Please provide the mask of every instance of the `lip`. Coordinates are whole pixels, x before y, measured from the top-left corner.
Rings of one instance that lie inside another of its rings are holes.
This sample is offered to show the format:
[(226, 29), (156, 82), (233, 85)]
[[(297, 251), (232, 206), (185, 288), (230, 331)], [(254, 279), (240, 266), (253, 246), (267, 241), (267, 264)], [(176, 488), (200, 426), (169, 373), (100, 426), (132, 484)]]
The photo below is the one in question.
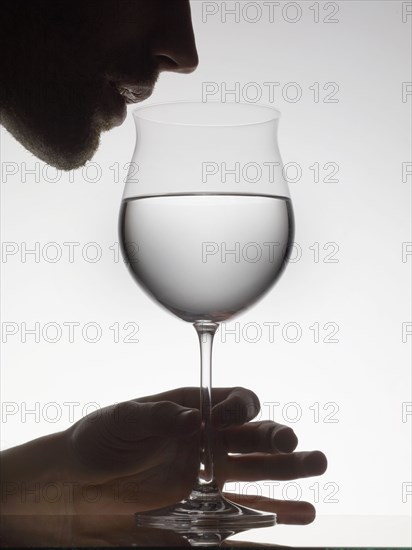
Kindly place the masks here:
[(120, 94), (127, 104), (133, 104), (138, 103), (147, 99), (152, 95), (153, 91), (153, 86), (151, 85), (117, 82), (111, 82), (110, 83), (113, 88)]
[(124, 122), (127, 114), (127, 104), (133, 104), (141, 102), (150, 97), (154, 88), (154, 83), (134, 83), (119, 81), (107, 78), (104, 85), (101, 103), (96, 113), (98, 121), (102, 130), (108, 130), (114, 127), (119, 126)]

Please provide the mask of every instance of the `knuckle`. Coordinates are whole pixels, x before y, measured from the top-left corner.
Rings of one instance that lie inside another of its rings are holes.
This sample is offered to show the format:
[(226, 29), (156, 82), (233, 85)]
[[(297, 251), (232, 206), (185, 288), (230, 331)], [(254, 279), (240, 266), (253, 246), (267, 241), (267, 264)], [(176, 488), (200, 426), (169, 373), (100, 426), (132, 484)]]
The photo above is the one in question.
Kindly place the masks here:
[(271, 436), (274, 434), (276, 427), (275, 423), (271, 422), (273, 421), (266, 420), (258, 423), (257, 427), (257, 431), (258, 431), (260, 435)]
[(173, 409), (174, 407), (173, 403), (165, 401), (161, 402), (159, 402), (155, 404), (151, 407), (151, 412), (152, 414), (156, 419), (167, 418), (173, 413)]
[(245, 404), (247, 410), (248, 418), (252, 418), (258, 414), (260, 410), (260, 402), (258, 396), (251, 390), (241, 387), (235, 389), (240, 395), (242, 400)]
[(116, 403), (113, 407), (109, 407), (108, 411), (108, 415), (109, 419), (111, 419), (113, 423), (122, 423), (126, 421), (130, 418), (131, 413), (135, 410), (135, 406), (132, 402), (126, 401), (127, 402)]
[(247, 418), (247, 408), (246, 404), (243, 399), (239, 396), (233, 396), (230, 401), (225, 408), (225, 415), (227, 419), (233, 422), (245, 422)]
[(131, 423), (135, 423), (138, 421), (138, 417), (136, 413), (138, 406), (135, 402), (128, 401), (119, 403), (107, 408), (104, 412), (103, 419), (104, 430), (113, 435), (123, 434), (125, 430), (127, 431)]

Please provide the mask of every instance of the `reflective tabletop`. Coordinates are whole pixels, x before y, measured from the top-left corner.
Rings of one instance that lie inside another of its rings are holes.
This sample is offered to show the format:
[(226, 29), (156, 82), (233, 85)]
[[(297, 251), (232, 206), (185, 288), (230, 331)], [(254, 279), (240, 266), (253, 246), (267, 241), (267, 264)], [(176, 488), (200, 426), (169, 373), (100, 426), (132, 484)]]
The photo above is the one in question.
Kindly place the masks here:
[(169, 531), (138, 528), (133, 516), (16, 516), (1, 516), (0, 522), (1, 530), (1, 547), (86, 547), (182, 547), (199, 546), (246, 547), (375, 547), (410, 547), (412, 543), (412, 522), (410, 517), (404, 516), (319, 516), (312, 525), (304, 526), (279, 525), (271, 528), (257, 529), (237, 534), (219, 542), (219, 536), (202, 542)]

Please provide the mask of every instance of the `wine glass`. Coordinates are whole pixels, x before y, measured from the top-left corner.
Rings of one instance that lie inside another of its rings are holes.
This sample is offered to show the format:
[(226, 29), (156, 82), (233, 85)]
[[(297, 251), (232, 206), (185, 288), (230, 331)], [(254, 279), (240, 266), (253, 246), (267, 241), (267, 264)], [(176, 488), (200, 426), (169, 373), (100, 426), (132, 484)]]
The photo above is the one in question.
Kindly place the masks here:
[(193, 324), (199, 338), (201, 358), (200, 409), (202, 418), (200, 460), (197, 480), (191, 494), (179, 504), (158, 510), (137, 514), (137, 523), (142, 526), (171, 529), (180, 532), (233, 532), (275, 524), (277, 515), (252, 510), (233, 503), (223, 497), (214, 478), (211, 439), (211, 359), (213, 338), (219, 324), (250, 306), (265, 294), (281, 274), (288, 260), (294, 232), (293, 211), (277, 142), (277, 127), (280, 113), (273, 108), (248, 104), (228, 103), (178, 103), (144, 106), (134, 111), (137, 133), (137, 141), (123, 197), (120, 216), (120, 240), (125, 260), (134, 278), (151, 297), (178, 317)]

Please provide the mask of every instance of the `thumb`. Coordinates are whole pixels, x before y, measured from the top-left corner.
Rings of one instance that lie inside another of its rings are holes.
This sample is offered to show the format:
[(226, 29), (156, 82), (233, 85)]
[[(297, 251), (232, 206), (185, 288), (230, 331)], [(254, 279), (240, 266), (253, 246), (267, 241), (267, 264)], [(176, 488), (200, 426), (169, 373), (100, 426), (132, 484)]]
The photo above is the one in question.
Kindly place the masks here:
[(193, 434), (200, 429), (200, 414), (198, 410), (184, 407), (169, 401), (142, 403), (134, 401), (128, 401), (116, 405), (113, 410), (112, 427), (116, 426), (116, 435), (121, 438), (126, 440), (133, 441), (148, 437), (155, 436), (185, 437)]

